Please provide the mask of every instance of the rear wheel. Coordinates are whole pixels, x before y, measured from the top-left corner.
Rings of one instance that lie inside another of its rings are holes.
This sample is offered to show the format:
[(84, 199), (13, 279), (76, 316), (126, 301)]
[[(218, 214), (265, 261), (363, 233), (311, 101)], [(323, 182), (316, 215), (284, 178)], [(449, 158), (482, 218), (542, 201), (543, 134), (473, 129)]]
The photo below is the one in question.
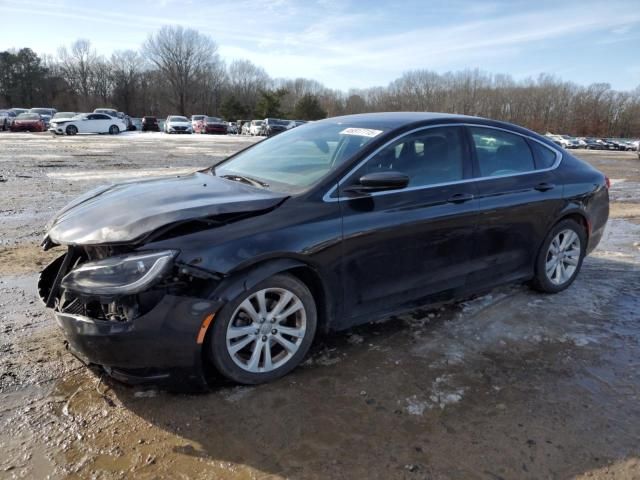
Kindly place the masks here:
[(536, 275), (531, 285), (538, 290), (549, 293), (557, 293), (567, 288), (574, 281), (580, 270), (586, 252), (587, 238), (584, 227), (572, 219), (566, 219), (556, 224), (548, 234), (536, 259)]
[(66, 130), (67, 135), (71, 135), (72, 136), (77, 134), (78, 132), (78, 131), (77, 127), (73, 125), (69, 125), (68, 127), (67, 125), (65, 132)]
[(120, 133), (119, 127), (115, 125), (111, 125), (113, 126), (110, 126), (109, 131), (110, 134), (115, 135)]
[(296, 278), (285, 274), (279, 274), (265, 280), (227, 304), (216, 316), (209, 341), (209, 355), (212, 362), (219, 372), (231, 380), (245, 384), (259, 384), (274, 380), (288, 373), (300, 363), (310, 348), (316, 331), (317, 317), (315, 302), (308, 288)]

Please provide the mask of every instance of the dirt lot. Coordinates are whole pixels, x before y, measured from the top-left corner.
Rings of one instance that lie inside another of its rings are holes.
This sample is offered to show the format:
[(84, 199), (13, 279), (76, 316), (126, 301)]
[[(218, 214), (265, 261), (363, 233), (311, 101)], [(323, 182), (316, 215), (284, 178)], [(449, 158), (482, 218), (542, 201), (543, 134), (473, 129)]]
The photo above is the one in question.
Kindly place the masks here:
[(328, 478), (487, 478), (640, 478), (640, 164), (635, 153), (579, 152), (580, 156), (612, 177), (612, 217), (601, 245), (585, 262), (581, 275), (569, 290), (551, 297), (533, 293), (523, 286), (503, 287), (486, 295), (441, 308), (422, 310), (319, 339), (305, 365), (274, 384), (251, 388), (220, 384), (204, 395), (178, 395), (152, 389), (124, 387), (84, 368), (64, 349), (60, 333), (35, 296), (36, 273), (48, 259), (37, 247), (48, 218), (71, 198), (97, 184), (137, 176), (172, 174), (205, 166), (254, 141), (250, 138), (141, 134), (55, 138), (44, 135), (2, 133), (0, 141), (0, 478), (221, 478), (225, 479)]

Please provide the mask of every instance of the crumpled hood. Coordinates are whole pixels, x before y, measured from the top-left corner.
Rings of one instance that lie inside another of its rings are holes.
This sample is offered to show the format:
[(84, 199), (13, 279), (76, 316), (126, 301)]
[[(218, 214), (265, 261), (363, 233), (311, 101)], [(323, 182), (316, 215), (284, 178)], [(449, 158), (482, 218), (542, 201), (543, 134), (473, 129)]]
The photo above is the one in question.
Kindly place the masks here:
[(230, 213), (244, 213), (272, 208), (285, 199), (286, 195), (224, 179), (200, 172), (183, 176), (158, 178), (127, 182), (99, 187), (72, 201), (55, 216), (47, 227), (47, 237), (55, 244), (69, 244), (90, 245), (132, 242), (162, 227), (172, 223)]

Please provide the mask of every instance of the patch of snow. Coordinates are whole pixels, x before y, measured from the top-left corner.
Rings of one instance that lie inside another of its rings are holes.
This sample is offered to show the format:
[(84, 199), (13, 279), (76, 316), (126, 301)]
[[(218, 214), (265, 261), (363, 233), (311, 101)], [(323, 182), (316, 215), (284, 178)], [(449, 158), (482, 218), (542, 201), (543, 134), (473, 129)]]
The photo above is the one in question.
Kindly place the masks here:
[(432, 405), (428, 402), (424, 400), (419, 399), (417, 395), (414, 395), (405, 399), (406, 405), (405, 409), (409, 414), (419, 416), (423, 415), (424, 411), (432, 408)]

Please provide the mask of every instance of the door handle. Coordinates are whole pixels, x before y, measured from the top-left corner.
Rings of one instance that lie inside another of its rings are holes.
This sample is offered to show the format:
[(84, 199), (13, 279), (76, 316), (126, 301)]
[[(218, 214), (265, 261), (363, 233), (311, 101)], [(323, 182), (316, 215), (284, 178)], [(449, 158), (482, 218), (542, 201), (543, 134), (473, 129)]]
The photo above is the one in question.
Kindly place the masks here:
[(471, 194), (465, 193), (459, 193), (451, 196), (447, 201), (449, 203), (453, 203), (458, 204), (466, 202), (471, 200), (475, 197)]
[(544, 182), (537, 185), (536, 184), (535, 190), (542, 192), (544, 192), (552, 189), (556, 187), (554, 186), (556, 185), (549, 183)]

